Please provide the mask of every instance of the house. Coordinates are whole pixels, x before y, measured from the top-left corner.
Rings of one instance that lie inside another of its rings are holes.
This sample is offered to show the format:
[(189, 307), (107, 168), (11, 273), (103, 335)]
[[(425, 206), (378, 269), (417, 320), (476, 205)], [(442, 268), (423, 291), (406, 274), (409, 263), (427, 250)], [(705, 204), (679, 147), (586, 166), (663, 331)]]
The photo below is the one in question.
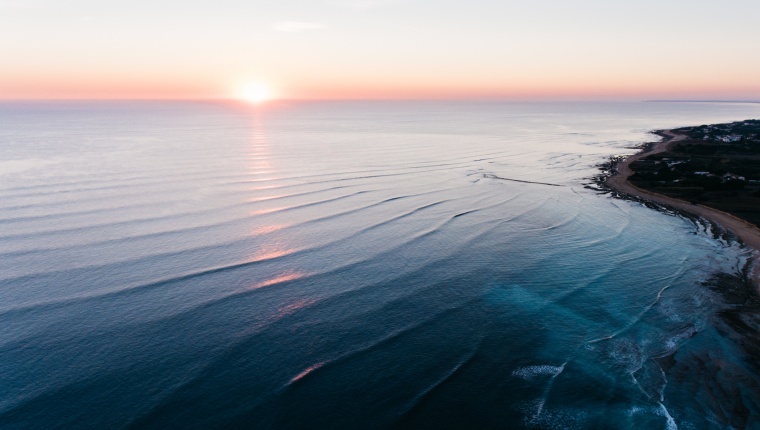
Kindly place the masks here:
[(722, 182), (724, 183), (728, 181), (736, 180), (741, 181), (746, 181), (745, 177), (730, 173), (727, 173), (722, 176)]
[(732, 135), (723, 136), (718, 139), (726, 143), (737, 142), (741, 140), (741, 136), (732, 134)]

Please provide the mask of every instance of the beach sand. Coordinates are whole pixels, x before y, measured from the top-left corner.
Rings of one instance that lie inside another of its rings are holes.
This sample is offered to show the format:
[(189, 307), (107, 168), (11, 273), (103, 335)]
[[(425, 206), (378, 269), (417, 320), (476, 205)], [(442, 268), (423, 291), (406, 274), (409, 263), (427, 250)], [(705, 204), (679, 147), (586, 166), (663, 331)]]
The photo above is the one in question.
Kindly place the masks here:
[(736, 235), (745, 245), (753, 250), (749, 278), (760, 291), (760, 241), (760, 229), (748, 222), (730, 214), (705, 206), (666, 196), (639, 188), (631, 184), (628, 179), (633, 173), (630, 166), (633, 162), (653, 154), (667, 151), (677, 142), (683, 140), (687, 136), (676, 133), (671, 130), (665, 130), (657, 133), (665, 138), (662, 141), (648, 146), (643, 151), (628, 157), (613, 167), (612, 175), (607, 178), (605, 182), (608, 187), (621, 193), (637, 197), (681, 211), (695, 215), (717, 224)]

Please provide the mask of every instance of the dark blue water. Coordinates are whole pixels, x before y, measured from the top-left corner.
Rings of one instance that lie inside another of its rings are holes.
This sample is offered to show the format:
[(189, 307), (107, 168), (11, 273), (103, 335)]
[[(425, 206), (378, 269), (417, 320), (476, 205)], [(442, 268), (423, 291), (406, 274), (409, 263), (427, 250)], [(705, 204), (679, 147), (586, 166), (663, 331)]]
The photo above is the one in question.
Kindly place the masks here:
[(728, 305), (708, 281), (717, 273), (737, 273), (750, 254), (732, 240), (715, 236), (711, 226), (666, 214), (585, 188), (600, 162), (652, 139), (647, 130), (760, 117), (759, 105), (692, 103), (509, 103), (383, 102), (281, 103), (255, 108), (230, 103), (118, 102), (29, 102), (0, 104), (0, 428), (716, 428), (760, 426), (760, 377), (742, 336), (723, 318)]

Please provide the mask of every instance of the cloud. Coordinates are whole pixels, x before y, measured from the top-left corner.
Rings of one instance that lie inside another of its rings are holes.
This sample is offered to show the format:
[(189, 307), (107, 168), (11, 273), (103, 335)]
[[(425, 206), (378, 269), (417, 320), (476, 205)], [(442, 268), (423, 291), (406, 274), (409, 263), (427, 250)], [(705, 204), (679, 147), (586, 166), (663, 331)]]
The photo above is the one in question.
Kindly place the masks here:
[(314, 23), (294, 21), (281, 21), (274, 24), (273, 27), (276, 31), (285, 32), (300, 32), (312, 30), (317, 30), (325, 28), (325, 25), (320, 23)]

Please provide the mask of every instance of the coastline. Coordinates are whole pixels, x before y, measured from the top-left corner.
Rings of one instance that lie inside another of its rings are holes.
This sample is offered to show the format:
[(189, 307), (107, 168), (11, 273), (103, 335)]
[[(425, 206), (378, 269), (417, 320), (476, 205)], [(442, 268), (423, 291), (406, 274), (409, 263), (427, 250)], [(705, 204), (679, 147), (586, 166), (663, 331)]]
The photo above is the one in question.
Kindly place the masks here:
[(714, 223), (731, 232), (747, 247), (751, 249), (751, 256), (748, 269), (748, 278), (753, 283), (756, 290), (760, 293), (760, 229), (749, 222), (735, 216), (711, 207), (692, 203), (639, 188), (627, 180), (634, 173), (630, 167), (631, 163), (651, 155), (670, 150), (676, 142), (683, 140), (688, 136), (676, 133), (672, 130), (660, 130), (655, 132), (664, 139), (660, 141), (648, 144), (639, 152), (613, 164), (610, 170), (610, 175), (602, 182), (605, 186), (619, 193), (648, 201), (703, 218), (708, 221)]

